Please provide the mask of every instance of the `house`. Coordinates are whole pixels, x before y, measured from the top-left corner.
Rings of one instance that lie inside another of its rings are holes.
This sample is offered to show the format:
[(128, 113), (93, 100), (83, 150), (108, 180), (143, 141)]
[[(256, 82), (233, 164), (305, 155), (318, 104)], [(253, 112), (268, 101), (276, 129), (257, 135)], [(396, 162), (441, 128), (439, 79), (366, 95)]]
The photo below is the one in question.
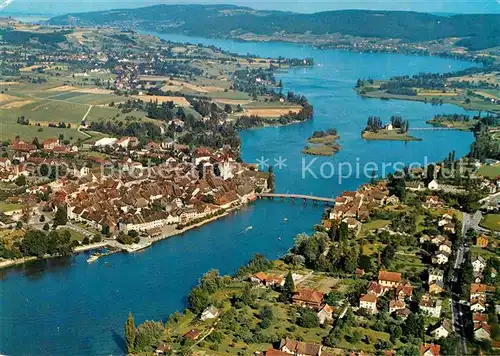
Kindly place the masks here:
[(285, 283), (283, 277), (279, 276), (272, 275), (268, 275), (263, 272), (258, 272), (250, 277), (250, 280), (255, 283), (266, 286), (281, 286)]
[(472, 261), (473, 271), (477, 273), (481, 273), (484, 269), (486, 266), (486, 262), (484, 258), (480, 255), (476, 256)]
[(420, 346), (420, 355), (423, 356), (439, 356), (440, 354), (440, 345), (434, 344), (429, 344), (425, 343)]
[(476, 245), (479, 247), (484, 248), (488, 246), (488, 236), (484, 235), (485, 234), (481, 234), (477, 236), (476, 241)]
[(431, 330), (431, 334), (434, 338), (438, 339), (445, 338), (453, 332), (453, 328), (451, 323), (448, 319), (444, 319), (439, 325), (437, 328), (432, 331)]
[(470, 297), (471, 299), (481, 297), (485, 297), (487, 292), (493, 292), (495, 291), (495, 287), (486, 285), (487, 284), (479, 284), (473, 283), (471, 284)]
[(102, 138), (94, 143), (94, 147), (98, 148), (109, 147), (113, 146), (117, 141), (117, 139), (115, 138)]
[(385, 288), (384, 288), (378, 283), (374, 281), (371, 281), (369, 284), (367, 291), (368, 294), (371, 294), (376, 296), (377, 297), (378, 297), (382, 296), (385, 292)]
[(293, 304), (298, 305), (302, 307), (313, 308), (311, 309), (319, 310), (323, 304), (324, 294), (321, 292), (310, 289), (300, 289), (292, 295)]
[(317, 314), (320, 324), (324, 324), (325, 322), (329, 322), (333, 320), (333, 309), (327, 304), (325, 304), (320, 310)]
[(5, 168), (10, 168), (12, 164), (12, 163), (8, 158), (4, 157), (0, 157), (0, 167)]
[(396, 290), (396, 295), (397, 299), (403, 300), (407, 298), (411, 298), (413, 291), (413, 286), (408, 282), (404, 283), (399, 284)]
[(54, 138), (49, 138), (43, 142), (43, 149), (46, 150), (52, 150), (56, 147), (59, 146), (59, 140), (58, 140)]
[(219, 310), (212, 305), (208, 307), (202, 312), (200, 319), (203, 321), (209, 320), (210, 319), (214, 319), (218, 317), (219, 315)]
[(398, 310), (405, 309), (406, 307), (406, 306), (405, 302), (399, 299), (394, 299), (390, 301), (389, 306), (389, 313), (392, 313), (397, 311)]
[(440, 317), (442, 305), (442, 301), (439, 299), (434, 299), (428, 295), (423, 295), (419, 304), (419, 308), (424, 312), (433, 317), (438, 318)]
[(395, 316), (402, 318), (404, 321), (408, 317), (411, 312), (408, 308), (403, 308), (405, 309), (401, 309), (397, 310), (394, 312)]
[(306, 343), (299, 341), (292, 340), (288, 339), (283, 339), (280, 343), (279, 350), (288, 354), (299, 356), (320, 356), (322, 347), (320, 344)]
[(439, 189), (439, 185), (437, 181), (435, 179), (431, 181), (427, 186), (428, 189), (431, 190), (435, 191)]
[(437, 246), (439, 246), (444, 243), (447, 239), (445, 236), (441, 235), (436, 235), (431, 239), (431, 243)]
[(265, 352), (265, 356), (288, 356), (291, 354), (282, 351), (270, 348)]
[(161, 345), (160, 345), (156, 348), (155, 353), (157, 355), (166, 355), (171, 353), (172, 349), (173, 348), (169, 345), (167, 344), (163, 344)]
[(406, 189), (410, 190), (411, 191), (421, 191), (425, 190), (425, 185), (420, 181), (411, 181), (406, 183)]
[(429, 285), (429, 293), (432, 294), (439, 294), (443, 292), (444, 290), (444, 284), (442, 280), (433, 280)]
[(491, 339), (491, 331), (489, 325), (485, 322), (474, 322), (474, 337), (479, 340), (487, 340)]
[(427, 196), (426, 199), (425, 203), (422, 206), (427, 209), (436, 208), (434, 209), (439, 209), (444, 207), (444, 203), (439, 199), (439, 197), (433, 195), (431, 196)]
[(360, 308), (362, 308), (372, 313), (377, 313), (377, 298), (375, 295), (371, 294), (365, 294), (364, 296), (363, 294), (359, 301), (360, 303)]
[(472, 298), (470, 302), (470, 310), (476, 313), (482, 313), (486, 311), (486, 307), (485, 303), (484, 298)]
[(446, 240), (444, 243), (439, 246), (439, 251), (442, 251), (448, 253), (450, 256), (452, 252), (452, 244), (450, 240)]
[(209, 162), (212, 155), (208, 149), (203, 147), (202, 147), (195, 149), (193, 153), (194, 162), (195, 166), (204, 161)]
[(432, 263), (436, 264), (441, 265), (448, 263), (450, 254), (444, 251), (436, 251), (433, 257), (432, 258)]
[(382, 286), (389, 289), (395, 288), (401, 281), (401, 273), (395, 272), (383, 271), (379, 271), (378, 278), (378, 283)]
[(187, 332), (187, 333), (183, 335), (183, 338), (187, 339), (196, 340), (200, 336), (200, 332), (199, 331), (195, 329), (191, 329), (191, 330)]
[(429, 286), (433, 281), (439, 281), (443, 282), (444, 278), (444, 271), (437, 268), (430, 268), (428, 272), (429, 276), (428, 277), (428, 282)]
[(386, 204), (391, 205), (398, 205), (400, 202), (399, 198), (395, 195), (392, 195), (386, 199)]

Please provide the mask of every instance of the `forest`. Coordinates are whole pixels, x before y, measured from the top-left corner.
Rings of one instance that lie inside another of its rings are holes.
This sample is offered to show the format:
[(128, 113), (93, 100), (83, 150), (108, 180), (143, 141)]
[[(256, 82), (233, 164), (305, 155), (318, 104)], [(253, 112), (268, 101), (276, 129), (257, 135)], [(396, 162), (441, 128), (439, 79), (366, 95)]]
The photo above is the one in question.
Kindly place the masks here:
[(306, 14), (278, 11), (263, 11), (230, 5), (157, 5), (149, 7), (64, 15), (52, 18), (49, 23), (55, 25), (109, 25), (161, 32), (180, 32), (190, 35), (200, 35), (212, 37), (229, 37), (240, 34), (251, 33), (262, 35), (271, 35), (281, 31), (291, 34), (299, 34), (310, 33), (316, 35), (336, 33), (361, 37), (396, 38), (411, 42), (436, 40), (446, 37), (455, 37), (464, 38), (460, 44), (475, 50), (500, 46), (499, 26), (500, 27), (499, 15), (494, 14), (480, 15), (471, 14), (463, 15), (441, 16), (425, 13), (401, 11), (384, 11), (352, 10), (330, 11)]

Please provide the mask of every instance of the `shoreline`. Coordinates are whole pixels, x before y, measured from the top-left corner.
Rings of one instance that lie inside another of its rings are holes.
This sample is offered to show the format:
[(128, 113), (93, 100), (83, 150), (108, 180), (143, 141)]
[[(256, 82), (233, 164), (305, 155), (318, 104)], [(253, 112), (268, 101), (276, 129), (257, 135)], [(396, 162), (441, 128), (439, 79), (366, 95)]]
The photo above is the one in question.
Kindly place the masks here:
[[(19, 265), (26, 263), (33, 262), (37, 260), (44, 260), (57, 258), (64, 257), (59, 255), (48, 255), (40, 258), (35, 256), (31, 256), (13, 260), (11, 259), (4, 260), (0, 262), (0, 270)], [(72, 255), (76, 255), (82, 252), (93, 250), (109, 246), (109, 242), (104, 241), (99, 243), (79, 246), (74, 248)]]
[[(451, 53), (441, 52), (436, 53), (424, 52), (415, 53), (410, 51), (399, 51), (389, 50), (385, 51), (381, 50), (375, 51), (341, 47), (337, 47), (325, 44), (319, 44), (309, 41), (303, 42), (299, 39), (293, 41), (293, 40), (269, 38), (257, 39), (247, 39), (238, 37), (226, 36), (210, 36), (191, 34), (180, 32), (162, 32), (140, 29), (135, 29), (136, 32), (143, 33), (155, 36), (166, 35), (184, 36), (194, 38), (201, 38), (215, 40), (228, 40), (243, 43), (248, 43), (252, 42), (259, 43), (275, 43), (299, 45), (304, 45), (321, 50), (333, 50), (341, 52), (359, 53), (376, 54), (380, 53), (413, 56), (435, 57), (451, 59), (484, 65), (481, 56), (475, 55), (471, 55), (471, 58), (466, 58), (459, 56), (455, 56)], [(91, 28), (94, 26), (80, 26), (84, 28)], [(184, 43), (189, 43), (173, 41), (171, 42)], [(193, 44), (197, 42), (189, 42)]]
[[(136, 244), (137, 248), (130, 245), (123, 245), (118, 243), (114, 240), (104, 241), (99, 243), (79, 246), (74, 248), (72, 255), (75, 256), (82, 252), (95, 250), (106, 247), (118, 248), (117, 252), (135, 253), (150, 247), (154, 244), (161, 241), (170, 239), (172, 237), (184, 234), (186, 232), (198, 228), (215, 221), (228, 216), (232, 213), (239, 210), (246, 205), (247, 205), (255, 201), (250, 201), (246, 204), (241, 204), (236, 207), (227, 210), (221, 214), (192, 225), (187, 226), (181, 229), (174, 228), (174, 230), (167, 232), (167, 229), (163, 228), (164, 233), (161, 236), (149, 238), (144, 244)], [(34, 256), (25, 257), (13, 260), (6, 260), (0, 261), (0, 270), (6, 269), (12, 267), (39, 260), (53, 259), (63, 257), (58, 255), (48, 255), (41, 258)], [(103, 255), (101, 257), (105, 257), (108, 255)]]

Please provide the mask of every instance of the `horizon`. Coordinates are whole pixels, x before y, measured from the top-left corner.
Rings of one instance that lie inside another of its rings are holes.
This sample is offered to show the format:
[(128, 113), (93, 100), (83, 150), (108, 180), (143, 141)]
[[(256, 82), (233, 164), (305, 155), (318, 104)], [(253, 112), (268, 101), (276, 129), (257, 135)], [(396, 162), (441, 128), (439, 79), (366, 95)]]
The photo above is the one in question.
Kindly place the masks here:
[(78, 2), (70, 2), (62, 0), (15, 0), (0, 11), (0, 15), (18, 16), (23, 15), (37, 15), (54, 16), (68, 13), (85, 12), (147, 7), (154, 5), (229, 5), (248, 7), (257, 10), (263, 10), (290, 11), (300, 13), (311, 13), (328, 11), (347, 10), (401, 11), (411, 11), (446, 15), (451, 14), (500, 14), (500, 0), (484, 0), (476, 2), (442, 0), (432, 1), (413, 1), (409, 0), (391, 1), (364, 0), (348, 1), (317, 1), (304, 3), (300, 1), (291, 2), (284, 0), (276, 0), (272, 2), (253, 2), (246, 0), (237, 0), (227, 1), (223, 0), (195, 1), (179, 1), (149, 0), (145, 1), (131, 0), (125, 3), (118, 0), (89, 0), (84, 3)]

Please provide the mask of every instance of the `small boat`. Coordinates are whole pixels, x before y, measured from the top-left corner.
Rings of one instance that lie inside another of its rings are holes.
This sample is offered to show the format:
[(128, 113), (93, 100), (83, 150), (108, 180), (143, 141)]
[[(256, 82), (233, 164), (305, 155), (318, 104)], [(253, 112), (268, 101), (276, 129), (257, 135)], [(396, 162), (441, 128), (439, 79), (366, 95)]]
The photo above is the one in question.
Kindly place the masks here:
[(253, 228), (253, 226), (248, 226), (250, 227), (247, 227), (245, 231), (252, 230)]
[(281, 241), (283, 239), (280, 237), (278, 237), (278, 240)]
[(96, 261), (100, 256), (100, 254), (92, 254), (90, 258), (87, 259), (87, 263), (91, 263)]
[(286, 222), (287, 220), (288, 222), (288, 218), (285, 217), (283, 220)]

